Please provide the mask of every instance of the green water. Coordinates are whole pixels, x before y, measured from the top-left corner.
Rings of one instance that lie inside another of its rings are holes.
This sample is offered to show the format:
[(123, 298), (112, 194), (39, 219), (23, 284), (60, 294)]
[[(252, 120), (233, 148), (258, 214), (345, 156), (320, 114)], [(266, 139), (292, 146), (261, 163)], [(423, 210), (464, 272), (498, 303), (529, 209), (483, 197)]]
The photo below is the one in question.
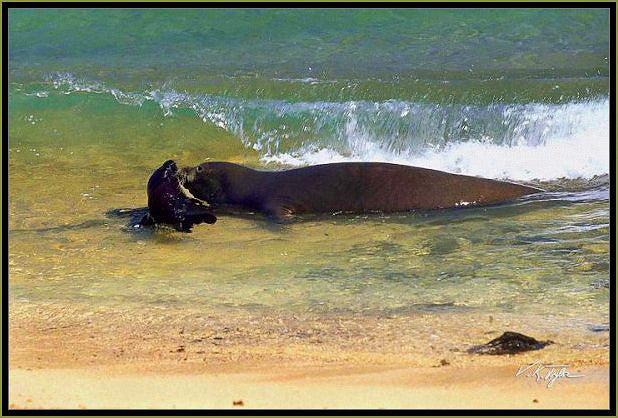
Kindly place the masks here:
[(174, 74), (186, 68), (199, 69), (200, 73), (224, 73), (230, 75), (249, 72), (282, 77), (394, 77), (419, 73), (442, 74), (446, 72), (467, 73), (501, 70), (509, 73), (542, 72), (558, 75), (608, 75), (609, 12), (602, 9), (579, 10), (575, 9), (547, 10), (521, 9), (447, 10), (418, 9), (312, 10), (58, 10), (33, 11), (25, 9), (10, 11), (10, 58), (20, 74), (22, 65), (36, 71), (36, 66), (53, 71), (88, 68), (116, 79), (150, 71)]
[[(609, 252), (608, 112), (608, 16), (605, 10), (544, 10), (456, 11), (452, 10), (270, 11), (150, 11), (14, 10), (9, 12), (9, 269), (10, 300), (13, 304), (54, 302), (92, 306), (193, 308), (364, 316), (389, 314), (494, 312), (556, 316), (569, 325), (608, 322)], [(308, 218), (287, 226), (270, 225), (264, 218), (243, 219), (222, 215), (216, 224), (197, 226), (192, 234), (133, 228), (128, 219), (108, 215), (109, 210), (145, 207), (147, 178), (165, 159), (175, 159), (181, 166), (222, 159), (261, 168), (279, 169), (294, 165), (287, 157), (304, 158), (322, 149), (363, 160), (387, 156), (451, 171), (530, 182), (550, 191), (538, 199), (485, 208), (386, 215)], [(537, 152), (547, 157), (541, 165), (533, 159)], [(434, 159), (417, 160), (433, 149)]]

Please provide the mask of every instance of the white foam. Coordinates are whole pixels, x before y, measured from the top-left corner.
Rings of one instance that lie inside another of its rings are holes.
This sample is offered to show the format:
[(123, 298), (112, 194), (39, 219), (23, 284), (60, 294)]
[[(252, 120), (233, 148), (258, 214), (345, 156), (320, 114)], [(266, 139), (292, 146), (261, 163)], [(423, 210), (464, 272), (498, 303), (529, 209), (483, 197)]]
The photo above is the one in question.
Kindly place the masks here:
[[(263, 156), (263, 161), (295, 166), (348, 161), (378, 161), (412, 165), (456, 173), (500, 179), (523, 180), (550, 180), (560, 178), (587, 178), (609, 173), (609, 100), (559, 105), (536, 105), (527, 109), (529, 121), (550, 117), (550, 121), (544, 129), (552, 129), (552, 134), (530, 142), (525, 136), (515, 137), (511, 145), (499, 145), (486, 138), (451, 143), (440, 147), (429, 147), (421, 151), (409, 149), (396, 152), (390, 151), (362, 132), (358, 132), (353, 122), (349, 122), (346, 132), (352, 153), (345, 155), (331, 149), (306, 147), (296, 152)], [(513, 108), (507, 108), (505, 112), (511, 112)]]
[[(117, 89), (109, 88), (102, 83), (95, 81), (82, 78), (77, 78), (74, 74), (68, 73), (52, 73), (47, 76), (47, 80), (52, 83), (55, 90), (64, 89), (63, 94), (82, 93), (110, 93), (120, 104), (127, 104), (141, 106), (148, 98), (141, 94), (137, 93), (126, 93)], [(37, 97), (48, 97), (49, 92), (42, 92), (43, 94), (36, 93)]]

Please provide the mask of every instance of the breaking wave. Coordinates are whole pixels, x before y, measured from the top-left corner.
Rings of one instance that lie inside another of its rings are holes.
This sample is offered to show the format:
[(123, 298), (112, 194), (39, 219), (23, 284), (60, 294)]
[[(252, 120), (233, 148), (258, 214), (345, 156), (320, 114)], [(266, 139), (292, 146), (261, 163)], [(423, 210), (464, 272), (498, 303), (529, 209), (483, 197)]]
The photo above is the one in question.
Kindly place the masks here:
[(295, 101), (256, 99), (183, 93), (166, 86), (137, 93), (111, 88), (100, 83), (79, 79), (67, 73), (49, 75), (50, 92), (38, 91), (33, 94), (45, 99), (51, 91), (57, 94), (86, 93), (106, 93), (112, 95), (120, 104), (142, 106), (147, 100), (156, 103), (165, 116), (173, 117), (177, 110), (189, 110), (206, 123), (215, 125), (232, 134), (247, 147), (256, 150), (264, 162), (296, 166), (341, 161), (379, 161), (406, 164), (483, 177), (517, 180), (549, 180), (559, 178), (588, 178), (609, 173), (609, 99), (604, 96), (565, 103), (493, 103), (485, 105), (440, 104), (415, 100), (390, 100), (374, 102), (361, 100), (339, 101)]

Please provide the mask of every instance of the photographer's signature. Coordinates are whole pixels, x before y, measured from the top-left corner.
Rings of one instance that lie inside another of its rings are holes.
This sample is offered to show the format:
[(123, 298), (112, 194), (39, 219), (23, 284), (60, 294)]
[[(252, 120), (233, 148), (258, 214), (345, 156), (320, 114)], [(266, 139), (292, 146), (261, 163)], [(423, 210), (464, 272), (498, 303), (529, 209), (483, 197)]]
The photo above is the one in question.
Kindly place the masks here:
[(537, 383), (546, 382), (546, 385), (549, 389), (559, 378), (577, 378), (584, 377), (584, 375), (575, 375), (568, 372), (567, 369), (568, 365), (560, 365), (544, 364), (539, 361), (525, 366), (521, 366), (516, 373), (515, 376), (533, 377)]

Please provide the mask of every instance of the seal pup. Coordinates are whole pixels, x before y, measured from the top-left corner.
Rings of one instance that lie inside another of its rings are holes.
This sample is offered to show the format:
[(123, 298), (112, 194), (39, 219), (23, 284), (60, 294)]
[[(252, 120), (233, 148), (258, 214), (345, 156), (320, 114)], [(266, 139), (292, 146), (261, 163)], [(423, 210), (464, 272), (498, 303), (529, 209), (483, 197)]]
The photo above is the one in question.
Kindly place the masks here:
[(190, 196), (182, 186), (182, 182), (179, 178), (177, 166), (173, 160), (167, 160), (162, 166), (155, 170), (149, 179), (147, 187), (148, 203), (149, 212), (141, 220), (140, 225), (167, 224), (182, 232), (190, 232), (193, 226), (203, 222), (211, 224), (216, 223), (216, 218), (202, 202)]

